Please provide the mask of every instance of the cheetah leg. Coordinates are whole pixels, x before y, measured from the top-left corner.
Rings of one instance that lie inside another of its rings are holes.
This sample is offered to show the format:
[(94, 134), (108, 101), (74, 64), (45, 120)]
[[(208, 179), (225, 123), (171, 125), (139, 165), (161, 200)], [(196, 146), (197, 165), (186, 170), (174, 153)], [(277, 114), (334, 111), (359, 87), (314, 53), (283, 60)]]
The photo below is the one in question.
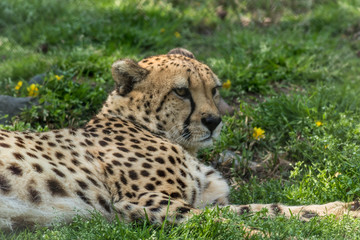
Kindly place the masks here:
[(247, 212), (259, 212), (264, 208), (268, 209), (269, 216), (283, 215), (286, 217), (299, 216), (300, 220), (307, 221), (316, 216), (323, 216), (332, 214), (336, 216), (336, 217), (340, 217), (347, 214), (353, 217), (360, 217), (360, 205), (358, 202), (354, 202), (346, 203), (338, 201), (320, 205), (312, 205), (292, 206), (288, 206), (277, 204), (260, 204), (238, 205), (230, 205), (230, 209), (235, 212), (239, 214), (243, 214)]
[(166, 220), (172, 223), (178, 223), (182, 222), (194, 214), (198, 214), (202, 211), (192, 207), (180, 199), (169, 199), (169, 196), (162, 193), (154, 192), (149, 192), (144, 194), (140, 194), (137, 200), (130, 199), (124, 198), (114, 204), (115, 211), (117, 212), (120, 219), (124, 219), (125, 221), (130, 222), (138, 220), (143, 220), (148, 219), (152, 224), (164, 222), (166, 218)]
[[(132, 222), (138, 220), (143, 220), (148, 219), (150, 223), (155, 224), (160, 224), (167, 220), (168, 222), (177, 224), (183, 222), (187, 220), (194, 215), (201, 214), (203, 210), (194, 208), (180, 199), (169, 199), (169, 196), (161, 193), (149, 192), (144, 195), (140, 195), (137, 202), (133, 201), (129, 199), (123, 199), (113, 205), (120, 218), (128, 222)], [(262, 236), (265, 236), (262, 232), (242, 226), (245, 232), (245, 236), (251, 236), (255, 234)]]

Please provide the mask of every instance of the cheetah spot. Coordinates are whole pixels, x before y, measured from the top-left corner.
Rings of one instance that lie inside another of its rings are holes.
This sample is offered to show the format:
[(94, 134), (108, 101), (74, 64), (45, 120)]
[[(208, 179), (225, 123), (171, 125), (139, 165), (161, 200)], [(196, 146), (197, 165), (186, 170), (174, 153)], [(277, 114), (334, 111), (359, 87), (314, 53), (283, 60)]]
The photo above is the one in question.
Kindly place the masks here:
[(58, 196), (63, 197), (68, 196), (68, 194), (63, 187), (60, 182), (55, 179), (49, 179), (47, 182), (47, 186), (49, 190), (53, 196)]
[(314, 212), (306, 211), (302, 214), (302, 217), (309, 219), (314, 217), (318, 216), (318, 214)]

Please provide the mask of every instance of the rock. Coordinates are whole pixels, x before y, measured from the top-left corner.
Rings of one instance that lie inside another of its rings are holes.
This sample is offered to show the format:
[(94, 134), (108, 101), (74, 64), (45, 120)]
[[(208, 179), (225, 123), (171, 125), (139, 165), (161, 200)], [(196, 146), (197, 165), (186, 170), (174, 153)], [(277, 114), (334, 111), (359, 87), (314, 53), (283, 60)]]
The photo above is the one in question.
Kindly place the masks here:
[(44, 80), (47, 74), (45, 73), (41, 73), (43, 74), (38, 74), (33, 77), (29, 80), (29, 84), (38, 84), (42, 85), (44, 82)]
[(220, 98), (219, 108), (221, 115), (225, 115), (227, 114), (231, 116), (234, 114), (234, 108), (228, 105), (223, 98)]
[(222, 164), (226, 164), (230, 163), (233, 164), (233, 163), (237, 166), (238, 164), (239, 166), (242, 161), (242, 157), (235, 153), (231, 151), (227, 150), (226, 150), (221, 153), (220, 154), (220, 158), (219, 156), (218, 162)]
[(244, 162), (244, 161), (241, 156), (232, 151), (226, 150), (221, 153), (220, 152), (220, 156), (218, 160), (218, 164), (225, 166), (226, 165), (230, 166), (234, 166), (236, 168), (243, 167), (245, 163), (246, 165), (249, 169), (250, 169), (255, 172), (262, 172), (264, 169), (264, 167), (260, 164), (256, 162), (252, 161), (250, 161)]
[[(38, 104), (38, 102), (36, 98), (28, 97), (18, 97), (20, 98), (4, 95), (0, 95), (0, 124), (3, 124), (11, 120), (11, 118), (19, 114), (23, 111), (24, 108), (28, 108), (32, 106), (33, 105)], [(8, 115), (8, 117), (6, 118), (2, 118), (6, 115)]]

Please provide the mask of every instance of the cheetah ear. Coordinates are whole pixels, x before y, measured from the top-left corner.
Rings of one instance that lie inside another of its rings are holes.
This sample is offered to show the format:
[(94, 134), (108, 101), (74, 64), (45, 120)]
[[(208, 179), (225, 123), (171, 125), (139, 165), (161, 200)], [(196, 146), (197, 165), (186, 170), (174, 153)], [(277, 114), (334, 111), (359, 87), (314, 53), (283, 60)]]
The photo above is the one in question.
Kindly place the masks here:
[(114, 80), (116, 84), (118, 93), (123, 96), (131, 92), (135, 83), (139, 82), (145, 78), (149, 72), (149, 71), (139, 66), (134, 60), (128, 59), (122, 59), (124, 60), (119, 60), (112, 64), (112, 75)]
[(193, 53), (186, 49), (182, 48), (175, 48), (171, 50), (167, 53), (168, 55), (173, 54), (179, 54), (185, 56), (189, 58), (196, 59)]

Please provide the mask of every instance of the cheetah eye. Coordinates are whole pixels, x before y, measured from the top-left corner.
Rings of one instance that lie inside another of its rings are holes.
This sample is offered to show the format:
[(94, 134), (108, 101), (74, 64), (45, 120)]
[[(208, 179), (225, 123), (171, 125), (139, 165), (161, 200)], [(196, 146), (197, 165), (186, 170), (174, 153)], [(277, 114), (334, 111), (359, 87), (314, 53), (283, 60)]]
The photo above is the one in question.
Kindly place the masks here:
[(213, 97), (217, 95), (219, 92), (218, 88), (220, 87), (215, 87), (212, 89), (212, 93)]
[(173, 90), (177, 95), (183, 98), (189, 98), (190, 96), (190, 92), (188, 88), (177, 88)]

